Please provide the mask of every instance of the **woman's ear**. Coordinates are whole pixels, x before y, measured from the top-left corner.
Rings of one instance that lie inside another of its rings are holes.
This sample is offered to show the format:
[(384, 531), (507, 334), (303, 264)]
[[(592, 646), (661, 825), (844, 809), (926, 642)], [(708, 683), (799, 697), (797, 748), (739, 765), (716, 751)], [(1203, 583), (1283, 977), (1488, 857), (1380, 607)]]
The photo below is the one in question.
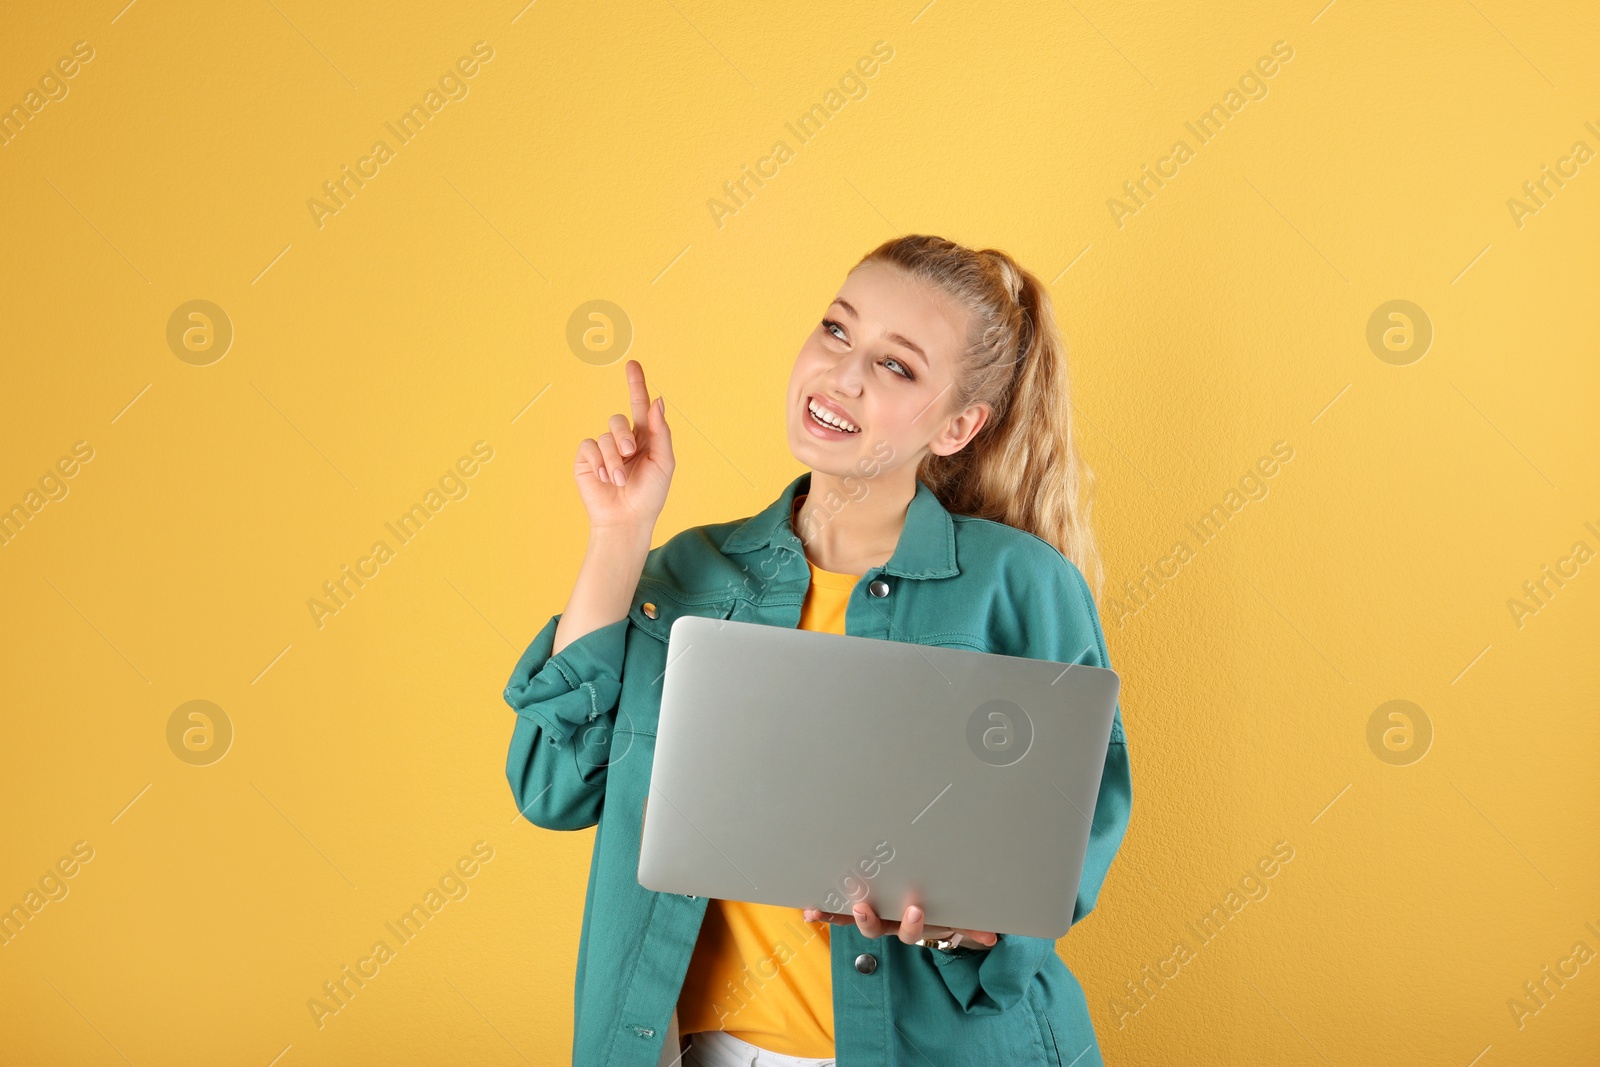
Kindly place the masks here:
[(977, 402), (950, 419), (945, 426), (929, 443), (929, 451), (940, 456), (953, 454), (961, 450), (977, 433), (986, 422), (991, 412), (989, 405)]

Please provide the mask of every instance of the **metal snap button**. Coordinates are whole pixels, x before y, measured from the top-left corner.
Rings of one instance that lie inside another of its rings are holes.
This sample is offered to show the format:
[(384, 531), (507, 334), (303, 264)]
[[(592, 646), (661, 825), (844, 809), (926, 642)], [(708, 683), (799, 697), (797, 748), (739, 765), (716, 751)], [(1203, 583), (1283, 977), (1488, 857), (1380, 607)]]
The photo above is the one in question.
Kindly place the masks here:
[(864, 953), (859, 955), (854, 962), (855, 968), (864, 975), (871, 974), (875, 971), (877, 964), (876, 958), (870, 954)]
[(889, 595), (890, 588), (887, 582), (880, 578), (872, 581), (869, 585), (869, 591), (870, 595), (880, 598), (885, 597)]
[(649, 602), (642, 604), (642, 611), (648, 618), (653, 620), (658, 618), (658, 610), (656, 604)]

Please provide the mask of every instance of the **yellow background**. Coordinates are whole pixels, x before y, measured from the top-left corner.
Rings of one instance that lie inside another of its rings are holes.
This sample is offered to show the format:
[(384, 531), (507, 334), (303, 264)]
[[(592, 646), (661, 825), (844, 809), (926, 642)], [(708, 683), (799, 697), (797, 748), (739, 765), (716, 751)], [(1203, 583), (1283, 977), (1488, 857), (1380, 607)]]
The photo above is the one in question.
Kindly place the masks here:
[[(666, 394), (680, 466), (657, 536), (758, 511), (795, 475), (779, 402), (794, 354), (856, 257), (900, 231), (1005, 247), (1051, 285), (1073, 353), (1079, 438), (1096, 472), (1107, 598), (1161, 557), (1281, 439), (1295, 457), (1137, 614), (1104, 617), (1135, 769), (1133, 823), (1093, 916), (1059, 946), (1084, 987), (1110, 1064), (1580, 1064), (1600, 1060), (1600, 958), (1518, 1026), (1507, 1002), (1582, 942), (1600, 952), (1600, 867), (1595, 846), (1600, 562), (1592, 561), (1519, 628), (1506, 603), (1581, 540), (1600, 551), (1595, 404), (1600, 161), (1592, 161), (1519, 227), (1506, 203), (1581, 140), (1600, 151), (1600, 15), (1582, 3), (1112, 5), (1108, 3), (826, 5), (640, 4), (234, 5), (110, 2), (7, 7), (0, 39), (0, 106), (11, 107), (81, 39), (95, 54), (1, 151), (0, 507), (19, 505), (78, 440), (94, 455), (0, 552), (5, 634), (0, 907), (19, 902), (79, 840), (95, 854), (0, 952), (0, 1062), (40, 1064), (562, 1063), (569, 1047), (574, 962), (592, 832), (552, 834), (518, 821), (502, 769), (513, 717), (500, 692), (521, 649), (570, 592), (586, 530), (569, 467), (578, 442), (626, 407), (622, 354), (597, 367), (568, 348), (568, 316), (595, 298), (624, 308), (653, 391)], [(481, 840), (494, 858), (320, 1030), (306, 1004)], [(494, 57), (320, 229), (307, 205), (481, 39)], [(1119, 1019), (1113, 1001), (1281, 840), (1295, 857), (1139, 1011)], [(219, 304), (236, 331), (224, 359), (195, 367), (167, 347), (168, 317), (193, 298)], [(167, 746), (167, 720), (188, 700), (214, 701), (236, 732), (224, 759), (192, 767)], [(1392, 366), (1367, 346), (1367, 319), (1392, 298), (1421, 306), (1436, 334), (1420, 361)], [(1368, 748), (1368, 719), (1393, 698), (1418, 704), (1434, 730), (1424, 759), (1396, 767)], [(1204, 147), (1185, 130), (1280, 40), (1294, 54)], [(494, 453), (408, 545), (385, 532), (481, 439)], [(783, 126), (826, 96), (878, 40), (894, 53), (809, 144)], [(306, 603), (382, 538), (395, 558), (319, 628)], [(1182, 137), (1195, 156), (1120, 227), (1106, 203)], [(719, 227), (707, 203), (782, 138), (794, 157)]]

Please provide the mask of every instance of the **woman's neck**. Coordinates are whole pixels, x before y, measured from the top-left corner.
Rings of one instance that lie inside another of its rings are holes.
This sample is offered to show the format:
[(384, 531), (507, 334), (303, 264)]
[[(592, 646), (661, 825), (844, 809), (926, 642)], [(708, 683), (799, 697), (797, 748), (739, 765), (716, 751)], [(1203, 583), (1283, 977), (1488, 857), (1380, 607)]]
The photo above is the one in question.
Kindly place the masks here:
[(794, 514), (794, 526), (809, 560), (820, 569), (847, 574), (860, 574), (891, 559), (904, 527), (906, 513), (916, 489), (914, 469), (907, 466), (905, 477), (847, 478), (812, 471), (809, 491)]

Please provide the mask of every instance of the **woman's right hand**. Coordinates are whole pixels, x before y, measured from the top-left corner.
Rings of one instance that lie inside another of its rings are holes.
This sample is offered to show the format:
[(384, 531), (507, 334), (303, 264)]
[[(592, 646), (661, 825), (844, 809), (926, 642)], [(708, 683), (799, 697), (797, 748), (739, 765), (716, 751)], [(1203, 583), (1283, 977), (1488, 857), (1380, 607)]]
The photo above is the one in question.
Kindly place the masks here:
[(575, 479), (589, 517), (591, 532), (616, 529), (652, 529), (663, 509), (675, 465), (670, 430), (664, 417), (664, 400), (659, 396), (651, 403), (642, 366), (631, 358), (626, 365), (632, 420), (621, 414), (611, 416), (608, 433), (581, 441), (575, 462)]

